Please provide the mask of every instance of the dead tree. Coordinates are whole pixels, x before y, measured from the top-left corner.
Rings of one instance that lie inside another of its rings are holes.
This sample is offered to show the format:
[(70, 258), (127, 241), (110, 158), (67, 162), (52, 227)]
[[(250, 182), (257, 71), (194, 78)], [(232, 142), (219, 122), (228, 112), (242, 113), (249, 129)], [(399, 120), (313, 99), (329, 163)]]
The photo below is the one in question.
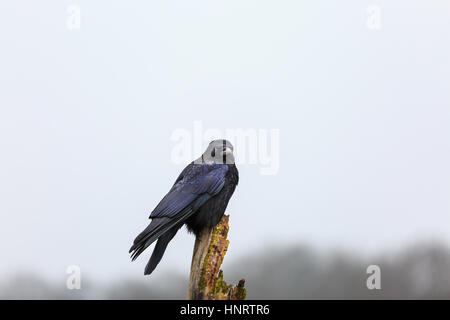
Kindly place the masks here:
[(213, 228), (207, 228), (203, 230), (195, 242), (191, 267), (188, 291), (188, 299), (195, 300), (245, 300), (246, 290), (244, 287), (245, 279), (240, 280), (237, 286), (227, 284), (223, 279), (223, 272), (220, 267), (228, 248), (229, 242), (227, 236), (229, 228), (228, 224), (229, 216), (224, 215), (219, 223)]

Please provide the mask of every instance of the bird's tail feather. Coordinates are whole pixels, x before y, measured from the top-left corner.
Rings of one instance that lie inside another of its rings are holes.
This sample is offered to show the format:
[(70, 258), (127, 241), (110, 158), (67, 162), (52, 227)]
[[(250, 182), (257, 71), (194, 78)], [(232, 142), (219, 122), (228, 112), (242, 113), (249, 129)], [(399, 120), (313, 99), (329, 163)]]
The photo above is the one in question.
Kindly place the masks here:
[(155, 240), (150, 239), (161, 229), (161, 227), (167, 223), (169, 219), (165, 218), (161, 218), (159, 219), (153, 219), (149, 225), (138, 235), (134, 241), (132, 246), (128, 252), (133, 254), (131, 257), (133, 261)]
[(159, 237), (154, 249), (151, 257), (145, 268), (144, 275), (150, 275), (154, 270), (160, 261), (165, 251), (168, 244), (173, 238), (177, 232), (179, 228), (175, 227), (172, 228), (165, 233)]
[(130, 248), (129, 253), (132, 253), (131, 257), (133, 261), (149, 246), (157, 239), (164, 234), (170, 229), (175, 226), (183, 223), (194, 211), (191, 207), (188, 207), (183, 210), (182, 214), (175, 218), (154, 218), (147, 228), (137, 236), (132, 247)]

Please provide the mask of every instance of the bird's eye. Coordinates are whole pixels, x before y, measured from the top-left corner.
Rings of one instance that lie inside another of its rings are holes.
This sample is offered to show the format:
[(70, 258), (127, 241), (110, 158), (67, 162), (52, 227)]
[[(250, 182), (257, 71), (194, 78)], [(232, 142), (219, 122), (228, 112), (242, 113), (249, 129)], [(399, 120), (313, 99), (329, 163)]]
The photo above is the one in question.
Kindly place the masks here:
[(215, 147), (211, 152), (211, 156), (214, 157), (215, 157)]

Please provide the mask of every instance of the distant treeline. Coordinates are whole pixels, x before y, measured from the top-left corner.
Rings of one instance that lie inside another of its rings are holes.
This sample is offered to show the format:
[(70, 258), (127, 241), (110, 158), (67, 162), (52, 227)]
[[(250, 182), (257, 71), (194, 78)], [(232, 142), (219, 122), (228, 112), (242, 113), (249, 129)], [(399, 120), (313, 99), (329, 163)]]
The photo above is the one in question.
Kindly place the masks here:
[[(311, 248), (300, 246), (294, 246), (290, 248), (267, 248), (262, 252), (237, 260), (225, 270), (226, 280), (236, 282), (242, 277), (246, 278), (247, 299), (419, 299), (450, 299), (450, 249), (438, 244), (421, 244), (367, 258), (348, 252), (336, 250), (320, 252)], [(97, 285), (91, 281), (83, 284), (83, 290), (70, 290), (30, 274), (16, 274), (15, 276), (0, 283), (0, 299), (181, 299), (185, 299), (187, 288), (187, 275), (171, 274), (150, 286), (148, 281), (132, 280), (115, 281), (113, 285)], [(370, 275), (366, 273), (367, 267), (374, 264), (379, 265), (381, 272), (381, 290), (369, 290), (366, 285), (366, 280)]]

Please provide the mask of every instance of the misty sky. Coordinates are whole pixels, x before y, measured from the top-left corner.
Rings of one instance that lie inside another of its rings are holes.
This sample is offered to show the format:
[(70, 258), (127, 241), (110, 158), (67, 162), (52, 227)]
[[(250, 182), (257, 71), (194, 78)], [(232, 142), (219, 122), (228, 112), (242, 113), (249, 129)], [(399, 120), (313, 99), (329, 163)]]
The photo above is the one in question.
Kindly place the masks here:
[[(148, 223), (147, 216), (171, 186), (184, 166), (171, 161), (173, 131), (182, 129), (191, 130), (197, 120), (207, 129), (280, 129), (279, 171), (274, 175), (261, 175), (259, 165), (239, 164), (240, 182), (226, 212), (231, 215), (230, 246), (225, 263), (270, 245), (305, 243), (320, 247), (341, 247), (370, 252), (430, 238), (450, 242), (450, 4), (447, 0), (381, 1), (308, 1), (161, 1), (149, 3), (124, 1), (17, 1), (0, 2), (0, 250), (0, 273), (28, 270), (53, 278), (64, 277), (67, 265), (77, 264), (89, 278), (110, 279), (124, 275), (142, 276), (150, 251), (131, 264), (128, 250), (134, 238)], [(194, 239), (183, 228), (172, 242), (152, 277), (161, 277), (166, 269), (188, 273)], [(371, 30), (366, 26), (368, 5), (378, 5), (381, 10), (381, 30)], [(67, 6), (74, 4), (81, 8), (81, 30), (67, 29)]]

